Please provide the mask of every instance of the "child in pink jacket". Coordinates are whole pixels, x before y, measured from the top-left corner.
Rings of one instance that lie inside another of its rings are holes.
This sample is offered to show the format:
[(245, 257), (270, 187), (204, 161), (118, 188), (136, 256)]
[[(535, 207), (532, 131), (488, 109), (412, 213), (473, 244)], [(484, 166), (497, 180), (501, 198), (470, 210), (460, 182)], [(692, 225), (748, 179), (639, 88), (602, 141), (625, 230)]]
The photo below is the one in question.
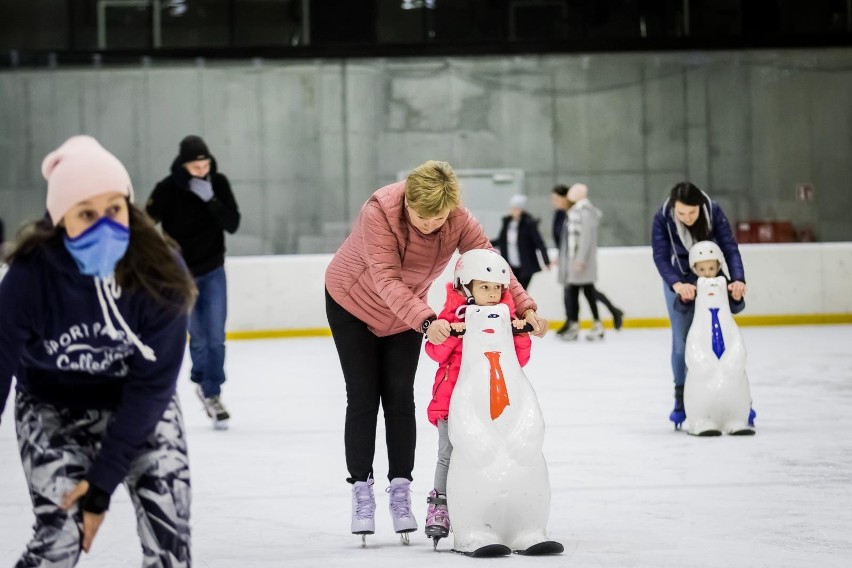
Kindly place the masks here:
[[(428, 355), (439, 364), (434, 383), (432, 399), (427, 409), (429, 420), (439, 428), (439, 447), (434, 486), (427, 500), (428, 506), (425, 533), (436, 540), (448, 536), (450, 524), (446, 504), (446, 484), (452, 448), (448, 434), (448, 415), (451, 396), (459, 375), (462, 355), (462, 337), (451, 336), (438, 346), (428, 341), (425, 348)], [(487, 249), (473, 249), (461, 255), (455, 267), (453, 284), (447, 284), (447, 297), (442, 311), (438, 317), (449, 322), (454, 331), (463, 332), (465, 327), (463, 310), (466, 305), (492, 306), (501, 303), (507, 305), (511, 314), (515, 314), (515, 304), (508, 290), (511, 272), (508, 263), (495, 251)], [(528, 332), (514, 335), (514, 343), (519, 362), (522, 367), (530, 360), (531, 340)], [(515, 318), (512, 325), (521, 330), (527, 322)]]

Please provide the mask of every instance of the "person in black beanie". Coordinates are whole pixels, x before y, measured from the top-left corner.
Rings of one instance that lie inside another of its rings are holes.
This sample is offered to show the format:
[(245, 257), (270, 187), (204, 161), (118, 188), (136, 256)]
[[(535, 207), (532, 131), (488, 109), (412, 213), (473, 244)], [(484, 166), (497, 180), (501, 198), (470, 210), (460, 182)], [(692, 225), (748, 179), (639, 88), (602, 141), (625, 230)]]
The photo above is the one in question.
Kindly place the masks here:
[(232, 234), (239, 228), (240, 213), (228, 179), (218, 171), (217, 163), (201, 136), (189, 135), (180, 142), (178, 155), (171, 165), (171, 174), (156, 185), (146, 206), (147, 213), (157, 222), (161, 223), (164, 231), (180, 245), (183, 257), (194, 278), (199, 294), (190, 319), (190, 354), (192, 362), (191, 380), (197, 384), (197, 392), (215, 429), (226, 429), (230, 416), (221, 399), (221, 388), (226, 379), (224, 370), (225, 350), (225, 322), (227, 314), (227, 292), (224, 266), (225, 252), (224, 230)]

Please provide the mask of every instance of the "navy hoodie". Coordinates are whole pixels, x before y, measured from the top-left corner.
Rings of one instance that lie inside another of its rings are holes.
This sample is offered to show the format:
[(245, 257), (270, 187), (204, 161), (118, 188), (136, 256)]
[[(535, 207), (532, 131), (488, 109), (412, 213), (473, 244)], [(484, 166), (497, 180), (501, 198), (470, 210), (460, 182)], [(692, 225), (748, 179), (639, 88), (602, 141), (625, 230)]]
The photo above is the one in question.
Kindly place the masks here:
[(111, 308), (107, 308), (117, 333), (114, 340), (106, 331), (104, 316), (94, 278), (82, 275), (61, 241), (45, 244), (36, 251), (14, 261), (0, 284), (0, 417), (14, 376), (17, 380), (17, 390), (59, 408), (112, 410), (115, 415), (86, 478), (90, 484), (110, 494), (127, 475), (131, 462), (141, 451), (173, 396), (185, 349), (187, 316), (179, 307), (164, 305), (143, 292), (129, 293), (123, 290), (114, 303), (129, 328), (141, 342), (153, 350), (156, 360), (149, 361), (126, 335)]

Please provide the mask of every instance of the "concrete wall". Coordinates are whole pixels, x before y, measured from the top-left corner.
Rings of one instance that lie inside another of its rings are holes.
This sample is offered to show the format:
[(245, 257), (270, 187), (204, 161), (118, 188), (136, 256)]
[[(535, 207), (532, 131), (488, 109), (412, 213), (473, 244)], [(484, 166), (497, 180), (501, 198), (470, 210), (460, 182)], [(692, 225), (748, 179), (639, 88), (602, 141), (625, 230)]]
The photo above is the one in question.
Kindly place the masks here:
[[(769, 244), (741, 246), (748, 286), (745, 312), (736, 319), (746, 323), (796, 323), (830, 321), (852, 323), (852, 296), (849, 285), (852, 280), (852, 243), (828, 243), (824, 244)], [(229, 289), (229, 309), (228, 330), (235, 336), (251, 337), (251, 332), (280, 332), (285, 334), (321, 333), (327, 329), (324, 302), (324, 272), (333, 255), (285, 255), (229, 258), (226, 265)], [(652, 260), (650, 247), (607, 247), (599, 250), (599, 277), (597, 285), (614, 303), (625, 311), (627, 325), (645, 326), (668, 324), (661, 281)], [(537, 273), (528, 290), (538, 304), (540, 313), (549, 320), (564, 322), (561, 286), (556, 282), (555, 271)], [(453, 262), (430, 290), (428, 302), (437, 312), (443, 304), (446, 283), (451, 281)], [(585, 300), (581, 299), (581, 319), (590, 318)], [(603, 320), (609, 318), (605, 308), (601, 307)]]
[[(241, 230), (229, 243), (232, 254), (332, 252), (367, 195), (428, 158), (446, 159), (458, 168), (520, 168), (524, 171), (531, 212), (549, 219), (549, 190), (555, 182), (587, 181), (593, 199), (605, 212), (601, 235), (603, 245), (647, 245), (652, 214), (673, 183), (687, 177), (720, 201), (731, 219), (781, 218), (812, 225), (821, 241), (852, 240), (850, 175), (852, 164), (852, 49), (735, 52), (346, 60), (229, 63), (89, 69), (20, 70), (0, 72), (0, 212), (10, 232), (22, 221), (42, 214), (45, 187), (38, 171), (41, 158), (70, 135), (86, 132), (97, 137), (129, 166), (141, 202), (168, 169), (181, 137), (192, 132), (205, 137), (234, 186), (245, 218)], [(796, 183), (814, 183), (817, 201), (804, 203), (795, 200)]]

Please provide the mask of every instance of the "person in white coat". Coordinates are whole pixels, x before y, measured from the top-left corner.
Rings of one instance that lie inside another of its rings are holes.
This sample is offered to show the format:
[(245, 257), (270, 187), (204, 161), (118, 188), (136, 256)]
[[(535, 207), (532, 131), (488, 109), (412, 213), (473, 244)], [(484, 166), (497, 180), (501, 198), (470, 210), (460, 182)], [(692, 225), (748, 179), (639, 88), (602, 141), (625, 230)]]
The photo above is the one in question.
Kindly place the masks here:
[(575, 183), (569, 189), (567, 199), (575, 204), (568, 210), (559, 245), (558, 280), (566, 288), (568, 328), (561, 335), (562, 340), (575, 341), (579, 335), (579, 294), (581, 290), (586, 298), (594, 320), (593, 327), (586, 339), (595, 340), (604, 338), (603, 326), (600, 320), (596, 298), (595, 282), (597, 278), (597, 262), (598, 228), (603, 213), (588, 200), (588, 187), (581, 183)]

